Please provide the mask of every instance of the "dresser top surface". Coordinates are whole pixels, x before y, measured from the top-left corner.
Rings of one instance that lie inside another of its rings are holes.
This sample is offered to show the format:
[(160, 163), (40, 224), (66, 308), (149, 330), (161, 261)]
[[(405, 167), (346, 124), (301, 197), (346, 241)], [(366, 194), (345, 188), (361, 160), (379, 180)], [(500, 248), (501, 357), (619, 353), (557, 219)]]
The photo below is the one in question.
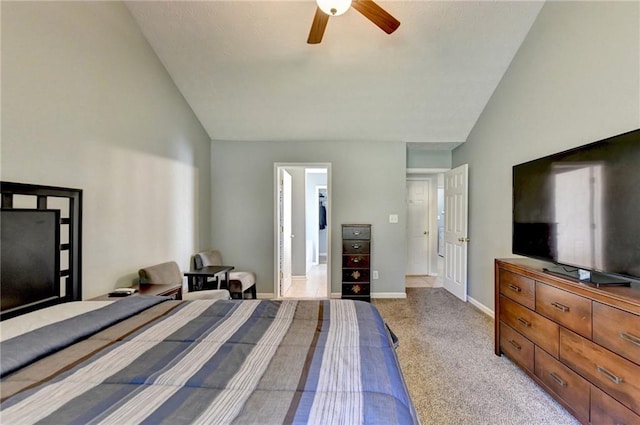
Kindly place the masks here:
[(544, 271), (550, 264), (542, 261), (526, 258), (504, 258), (495, 260), (500, 266), (511, 271), (516, 272), (537, 280), (552, 284), (559, 287), (594, 299), (611, 305), (620, 308), (634, 312), (636, 314), (640, 314), (640, 284), (633, 282), (631, 287), (611, 286), (603, 286), (597, 287), (593, 284), (582, 282), (578, 280), (559, 276)]

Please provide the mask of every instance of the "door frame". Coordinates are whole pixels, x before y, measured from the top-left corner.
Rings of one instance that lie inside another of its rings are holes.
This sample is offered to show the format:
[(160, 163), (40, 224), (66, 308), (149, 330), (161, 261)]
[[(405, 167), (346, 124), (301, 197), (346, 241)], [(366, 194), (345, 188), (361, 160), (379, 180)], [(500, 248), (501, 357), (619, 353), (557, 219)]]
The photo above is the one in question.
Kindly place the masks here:
[(293, 180), (288, 168), (278, 168), (278, 201), (279, 199), (278, 210), (280, 213), (276, 227), (277, 227), (279, 237), (277, 250), (279, 259), (278, 264), (279, 271), (278, 288), (278, 293), (285, 293), (290, 287), (292, 283), (292, 239), (293, 235), (292, 230), (293, 219), (292, 210), (292, 186)]
[[(319, 199), (320, 192), (323, 190), (327, 193), (327, 199), (328, 197), (328, 192), (327, 185), (323, 185), (319, 186), (316, 186), (315, 191), (315, 199)], [(319, 263), (320, 255), (319, 242), (318, 245), (318, 249), (316, 250), (316, 254), (313, 260), (314, 261), (314, 265), (318, 265)], [(318, 228), (318, 236), (320, 231)], [(328, 204), (328, 198), (326, 203)], [(327, 224), (328, 222), (328, 216), (327, 218)], [(329, 232), (329, 229), (327, 229), (327, 232)], [(329, 248), (327, 245), (327, 249)], [(328, 213), (328, 208), (327, 211)], [(319, 235), (318, 238), (319, 240)], [(328, 252), (327, 255), (328, 256)]]
[(280, 294), (280, 286), (279, 282), (280, 276), (280, 252), (279, 248), (280, 242), (280, 236), (279, 225), (280, 221), (279, 188), (279, 170), (283, 168), (300, 167), (305, 169), (310, 168), (323, 168), (327, 170), (327, 179), (326, 183), (327, 193), (327, 220), (328, 224), (327, 231), (327, 268), (326, 289), (327, 299), (331, 296), (331, 266), (332, 224), (332, 174), (331, 163), (309, 162), (274, 162), (274, 175), (273, 179), (274, 185), (273, 195), (274, 202), (273, 206), (274, 210), (274, 223), (273, 227), (274, 235), (274, 273), (273, 277), (274, 295), (274, 299), (282, 299), (282, 294)]
[[(435, 239), (431, 238), (429, 250), (429, 260), (428, 269), (431, 276), (437, 275), (437, 217), (438, 213), (437, 204), (437, 196), (430, 188), (429, 201), (430, 216), (429, 225), (429, 235), (436, 235)], [(436, 190), (437, 188), (437, 175), (450, 171), (451, 168), (408, 168), (406, 172), (406, 182), (411, 181), (425, 181), (430, 180), (435, 182)], [(436, 260), (436, 264), (433, 264), (434, 254)], [(405, 263), (405, 276), (407, 269)]]
[[(426, 275), (432, 275), (433, 265), (433, 260), (432, 256), (434, 251), (434, 245), (432, 239), (434, 223), (433, 210), (434, 212), (433, 203), (432, 185), (437, 176), (424, 176), (422, 177), (407, 177), (406, 182), (407, 190), (410, 182), (421, 182), (426, 186), (427, 192), (427, 203), (425, 211), (428, 219), (426, 224), (428, 235), (426, 266)], [(410, 234), (407, 228), (407, 261), (405, 274), (409, 276), (409, 245)], [(406, 224), (409, 225), (409, 217), (407, 217)], [(409, 196), (408, 191), (406, 196), (408, 202)], [(407, 206), (407, 212), (409, 207)], [(414, 276), (417, 273), (413, 273)]]

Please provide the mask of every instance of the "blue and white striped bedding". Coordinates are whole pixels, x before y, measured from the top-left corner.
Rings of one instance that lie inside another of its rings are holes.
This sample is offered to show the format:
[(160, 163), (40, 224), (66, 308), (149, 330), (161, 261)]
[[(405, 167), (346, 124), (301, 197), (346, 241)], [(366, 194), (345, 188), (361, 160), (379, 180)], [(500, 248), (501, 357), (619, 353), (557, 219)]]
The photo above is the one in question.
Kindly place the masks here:
[(382, 319), (372, 304), (347, 300), (293, 301), (246, 300), (242, 301), (198, 300), (194, 301), (166, 301), (174, 306), (160, 316), (106, 345), (94, 354), (48, 379), (3, 400), (0, 406), (0, 423), (5, 424), (31, 423), (98, 424), (160, 423), (175, 424), (414, 424), (418, 421), (401, 374), (393, 346)]

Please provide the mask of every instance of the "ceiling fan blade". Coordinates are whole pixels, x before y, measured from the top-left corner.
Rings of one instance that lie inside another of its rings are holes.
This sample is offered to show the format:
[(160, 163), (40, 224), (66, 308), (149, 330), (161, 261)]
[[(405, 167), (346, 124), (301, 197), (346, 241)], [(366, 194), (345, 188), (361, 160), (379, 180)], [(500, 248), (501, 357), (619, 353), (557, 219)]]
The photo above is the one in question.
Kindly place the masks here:
[(399, 26), (400, 22), (387, 12), (371, 0), (354, 0), (351, 6), (380, 28), (388, 34), (390, 34), (396, 30)]
[(329, 19), (329, 16), (326, 14), (318, 7), (315, 14), (311, 27), (307, 42), (309, 44), (317, 44), (321, 42), (323, 35)]

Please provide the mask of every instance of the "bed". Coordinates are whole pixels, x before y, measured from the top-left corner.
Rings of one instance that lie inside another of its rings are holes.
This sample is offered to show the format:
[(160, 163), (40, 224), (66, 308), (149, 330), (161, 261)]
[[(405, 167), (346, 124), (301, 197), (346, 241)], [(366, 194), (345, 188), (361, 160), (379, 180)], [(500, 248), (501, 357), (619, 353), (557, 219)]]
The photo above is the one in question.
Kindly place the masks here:
[(54, 423), (59, 424), (127, 424), (131, 423), (204, 424), (419, 424), (398, 363), (393, 342), (383, 320), (374, 305), (365, 302), (345, 300), (298, 301), (252, 300), (173, 300), (165, 297), (131, 296), (25, 332), (2, 341), (0, 422), (4, 424)]

